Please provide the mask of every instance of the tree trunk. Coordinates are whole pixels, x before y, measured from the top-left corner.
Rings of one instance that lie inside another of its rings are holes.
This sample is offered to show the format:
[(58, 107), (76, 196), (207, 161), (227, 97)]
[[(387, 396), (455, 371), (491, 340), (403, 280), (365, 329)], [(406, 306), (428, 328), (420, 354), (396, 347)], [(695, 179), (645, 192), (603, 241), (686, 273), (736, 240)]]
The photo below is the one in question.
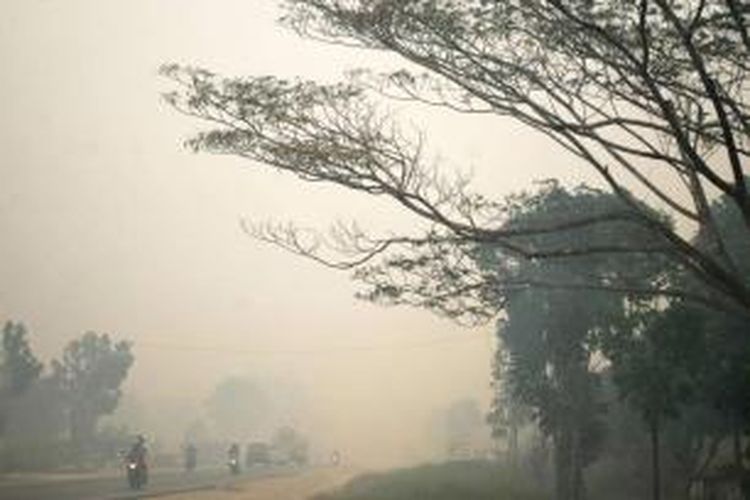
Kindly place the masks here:
[(562, 428), (555, 433), (555, 496), (556, 500), (585, 500), (585, 487), (583, 475), (583, 453), (580, 432), (573, 428)]
[(653, 418), (650, 423), (650, 431), (652, 454), (652, 500), (660, 500), (661, 495), (660, 459), (660, 428), (658, 418)]
[(514, 421), (510, 425), (508, 437), (508, 457), (510, 464), (511, 470), (516, 471), (518, 470), (519, 463), (518, 462), (519, 451), (518, 434), (518, 428)]
[(571, 466), (571, 472), (572, 492), (571, 496), (572, 500), (585, 500), (585, 487), (583, 475), (584, 465), (582, 434), (580, 426), (576, 425), (573, 435)]
[(745, 469), (742, 448), (742, 438), (740, 429), (738, 423), (738, 418), (734, 417), (732, 420), (732, 429), (733, 451), (735, 466), (736, 478), (740, 487), (741, 493), (744, 500), (750, 500), (750, 478), (747, 477), (747, 473)]
[(555, 468), (555, 496), (556, 500), (573, 500), (572, 496), (571, 477), (571, 444), (570, 433), (568, 429), (563, 428), (557, 430), (554, 436)]

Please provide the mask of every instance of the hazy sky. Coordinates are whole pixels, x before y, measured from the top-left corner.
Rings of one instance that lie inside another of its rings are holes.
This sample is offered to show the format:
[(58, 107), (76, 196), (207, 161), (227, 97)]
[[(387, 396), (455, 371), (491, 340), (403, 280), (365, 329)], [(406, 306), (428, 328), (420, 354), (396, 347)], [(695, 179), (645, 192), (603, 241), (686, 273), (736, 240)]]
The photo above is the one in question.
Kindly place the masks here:
[[(430, 411), (460, 398), (475, 397), (488, 402), (492, 328), (469, 331), (424, 311), (378, 307), (352, 299), (357, 286), (347, 277), (249, 239), (239, 228), (239, 218), (295, 220), (324, 229), (334, 219), (356, 217), (367, 228), (407, 227), (409, 218), (385, 205), (332, 188), (306, 185), (286, 176), (236, 159), (187, 153), (180, 144), (198, 124), (176, 114), (160, 101), (159, 92), (169, 87), (156, 73), (160, 63), (173, 62), (195, 64), (229, 75), (266, 74), (335, 80), (353, 66), (396, 64), (387, 57), (326, 46), (303, 40), (276, 25), (276, 0), (3, 0), (0, 4), (0, 145), (0, 319), (22, 320), (31, 328), (33, 347), (47, 359), (58, 354), (65, 342), (89, 329), (134, 341), (137, 360), (127, 385), (128, 392), (149, 405), (168, 400), (191, 406), (204, 400), (215, 382), (232, 373), (287, 377), (303, 383), (314, 406), (308, 420), (354, 453), (377, 448), (387, 458), (420, 445), (404, 437), (410, 429), (422, 429)], [(416, 125), (427, 129), (432, 147), (450, 162), (475, 172), (479, 186), (491, 195), (527, 187), (532, 179), (556, 176), (578, 183), (588, 171), (572, 168), (574, 161), (542, 139), (512, 123), (428, 112), (413, 116)]]

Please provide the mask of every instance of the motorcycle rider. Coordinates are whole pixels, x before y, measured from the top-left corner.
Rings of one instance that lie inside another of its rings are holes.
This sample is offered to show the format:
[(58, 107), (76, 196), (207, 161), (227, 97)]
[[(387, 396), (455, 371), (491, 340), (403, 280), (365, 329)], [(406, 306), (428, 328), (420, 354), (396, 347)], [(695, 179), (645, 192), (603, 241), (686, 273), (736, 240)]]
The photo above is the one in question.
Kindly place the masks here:
[(146, 441), (144, 435), (138, 435), (135, 442), (127, 454), (126, 457), (127, 462), (135, 464), (141, 475), (141, 484), (147, 484), (148, 472), (146, 459), (147, 455)]
[(197, 449), (195, 445), (190, 441), (185, 448), (185, 467), (188, 472), (194, 470), (197, 464)]
[(228, 463), (230, 470), (233, 474), (237, 474), (239, 471), (239, 462), (240, 448), (237, 443), (232, 443), (228, 451)]

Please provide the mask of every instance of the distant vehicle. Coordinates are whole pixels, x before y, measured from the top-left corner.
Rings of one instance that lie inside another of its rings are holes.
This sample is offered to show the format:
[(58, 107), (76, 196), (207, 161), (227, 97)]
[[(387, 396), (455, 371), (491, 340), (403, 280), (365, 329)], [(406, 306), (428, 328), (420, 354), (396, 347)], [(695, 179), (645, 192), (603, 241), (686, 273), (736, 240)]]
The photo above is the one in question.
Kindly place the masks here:
[(248, 468), (258, 465), (263, 466), (271, 465), (272, 461), (270, 445), (264, 442), (254, 442), (247, 445), (245, 457), (245, 463)]

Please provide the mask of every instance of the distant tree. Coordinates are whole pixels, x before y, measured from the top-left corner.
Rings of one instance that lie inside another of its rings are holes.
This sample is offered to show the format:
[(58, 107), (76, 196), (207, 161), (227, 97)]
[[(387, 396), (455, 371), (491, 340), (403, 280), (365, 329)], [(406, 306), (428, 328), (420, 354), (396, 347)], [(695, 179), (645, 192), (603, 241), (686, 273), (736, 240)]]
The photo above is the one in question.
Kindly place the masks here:
[(472, 446), (472, 441), (479, 431), (483, 429), (485, 424), (479, 404), (477, 400), (468, 398), (457, 400), (453, 402), (442, 411), (438, 416), (439, 429), (443, 437), (446, 439), (449, 453), (460, 453), (466, 451), (467, 447)]
[(4, 433), (8, 410), (12, 400), (17, 398), (29, 389), (38, 379), (43, 369), (43, 365), (34, 355), (28, 342), (26, 327), (21, 323), (14, 323), (9, 321), (4, 324), (2, 335), (2, 350), (0, 354), (0, 435)]
[(45, 443), (53, 443), (60, 440), (65, 430), (67, 430), (66, 410), (68, 406), (66, 396), (55, 379), (50, 375), (42, 377), (21, 396), (15, 400), (10, 409), (7, 425), (8, 436), (15, 441), (24, 442), (35, 441), (36, 444)]
[(16, 397), (28, 389), (31, 384), (38, 379), (44, 366), (33, 353), (28, 342), (26, 327), (21, 323), (15, 323), (8, 321), (4, 326), (2, 344), (3, 349), (0, 359), (0, 381), (4, 392)]
[(52, 376), (63, 392), (66, 402), (70, 435), (73, 442), (78, 445), (85, 446), (93, 441), (99, 418), (113, 412), (117, 407), (121, 394), (121, 387), (134, 361), (130, 343), (125, 341), (113, 342), (107, 334), (98, 334), (94, 332), (87, 332), (80, 338), (72, 341), (65, 347), (61, 359), (52, 361)]
[[(608, 269), (600, 269), (599, 282), (612, 289), (688, 298), (747, 316), (750, 312), (750, 288), (734, 273), (733, 258), (724, 251), (724, 236), (717, 231), (708, 202), (711, 192), (721, 193), (740, 213), (736, 233), (750, 233), (750, 194), (744, 175), (750, 150), (750, 107), (748, 99), (750, 41), (747, 3), (735, 0), (647, 0), (616, 2), (541, 0), (516, 1), (362, 0), (287, 0), (286, 23), (303, 35), (344, 45), (393, 53), (407, 62), (409, 67), (383, 76), (360, 72), (344, 84), (330, 85), (268, 77), (222, 79), (207, 71), (167, 64), (162, 71), (178, 89), (165, 97), (180, 112), (206, 120), (215, 126), (187, 142), (195, 150), (234, 155), (287, 171), (308, 182), (324, 181), (393, 201), (431, 225), (424, 233), (374, 237), (356, 226), (339, 228), (331, 242), (343, 261), (324, 254), (325, 240), (289, 226), (254, 226), (252, 234), (300, 254), (349, 269), (417, 249), (453, 247), (466, 242), (493, 245), (527, 259), (556, 259), (562, 252), (582, 258), (631, 252), (664, 255), (703, 286), (685, 287), (682, 282), (654, 281), (637, 285), (608, 276)], [(427, 104), (451, 112), (513, 119), (551, 139), (553, 144), (595, 170), (621, 206), (597, 214), (579, 213), (575, 220), (551, 220), (539, 227), (506, 227), (508, 201), (492, 201), (469, 190), (465, 178), (450, 179), (435, 169), (419, 136), (406, 133), (378, 103), (384, 97)], [(553, 232), (565, 233), (573, 227), (604, 227), (619, 224), (639, 226), (649, 237), (616, 245), (595, 245), (580, 239), (557, 251), (525, 244), (520, 236)], [(391, 286), (384, 275), (375, 290), (410, 303), (399, 286)], [(472, 307), (461, 293), (469, 295), (482, 283), (471, 283), (453, 296), (455, 307)], [(713, 251), (694, 243), (684, 228), (702, 230)], [(665, 209), (674, 225), (654, 213)], [(445, 299), (441, 290), (431, 290), (436, 300)], [(429, 303), (431, 297), (418, 297), (418, 303)]]
[(293, 426), (283, 426), (276, 430), (272, 437), (271, 445), (277, 456), (282, 461), (287, 461), (299, 465), (303, 465), (307, 463), (308, 457), (308, 442)]
[(215, 388), (206, 402), (207, 412), (218, 428), (220, 434), (232, 439), (243, 439), (248, 438), (262, 430), (267, 420), (270, 409), (269, 395), (253, 380), (242, 377), (230, 377), (221, 381)]

